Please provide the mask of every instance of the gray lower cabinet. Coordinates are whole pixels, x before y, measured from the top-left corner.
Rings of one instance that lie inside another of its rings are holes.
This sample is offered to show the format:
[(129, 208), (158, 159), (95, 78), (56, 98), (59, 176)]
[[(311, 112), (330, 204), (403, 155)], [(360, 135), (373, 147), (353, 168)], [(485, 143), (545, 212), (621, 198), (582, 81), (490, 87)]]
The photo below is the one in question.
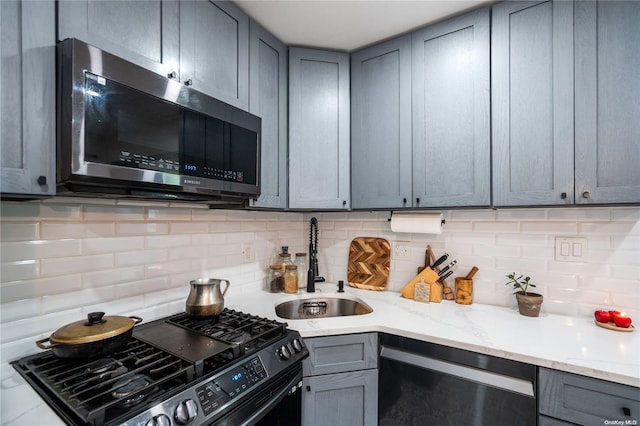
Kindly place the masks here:
[(377, 424), (378, 404), (378, 372), (377, 333), (372, 333), (312, 338), (304, 339), (311, 355), (303, 362), (302, 419), (304, 426), (322, 425), (343, 426), (372, 425)]
[(640, 1), (577, 1), (575, 5), (575, 180), (576, 204), (629, 203), (640, 203), (640, 92)]
[(637, 118), (640, 114), (640, 80), (637, 76), (640, 65), (640, 2), (609, 1), (593, 2), (546, 1), (542, 2), (505, 2), (494, 6), (492, 18), (492, 84), (493, 202), (494, 206), (600, 204), (640, 202), (640, 122)]
[(180, 2), (180, 76), (183, 83), (234, 106), (248, 111), (249, 97), (249, 17), (230, 1), (201, 1), (187, 0)]
[(55, 192), (55, 1), (28, 1), (2, 0), (0, 4), (0, 55), (1, 59), (0, 78), (0, 175), (0, 191), (3, 197), (14, 195), (51, 195)]
[(289, 209), (348, 209), (350, 205), (350, 98), (349, 54), (345, 53), (299, 48), (289, 48)]
[(490, 9), (484, 8), (414, 32), (412, 36), (413, 148), (413, 207), (490, 206), (490, 176)]
[[(539, 412), (541, 416), (540, 424), (556, 425), (573, 423), (587, 426), (608, 424), (637, 424), (640, 420), (640, 389), (634, 387), (540, 367), (539, 372), (538, 395)], [(561, 422), (554, 422), (555, 418)], [(621, 423), (612, 423), (616, 421), (621, 421)]]
[(60, 0), (58, 4), (58, 39), (76, 38), (160, 74), (167, 75), (174, 73), (179, 77), (180, 13), (178, 0), (121, 1), (111, 0), (102, 1), (84, 0)]
[(371, 208), (399, 208), (412, 206), (411, 121), (411, 34), (406, 35), (353, 53), (351, 59), (351, 204), (352, 209)]
[(250, 206), (254, 207), (283, 209), (287, 207), (287, 90), (287, 50), (286, 46), (255, 22), (251, 20), (249, 45), (250, 51), (250, 84), (249, 111), (262, 119), (261, 149), (261, 194), (259, 198), (250, 200)]

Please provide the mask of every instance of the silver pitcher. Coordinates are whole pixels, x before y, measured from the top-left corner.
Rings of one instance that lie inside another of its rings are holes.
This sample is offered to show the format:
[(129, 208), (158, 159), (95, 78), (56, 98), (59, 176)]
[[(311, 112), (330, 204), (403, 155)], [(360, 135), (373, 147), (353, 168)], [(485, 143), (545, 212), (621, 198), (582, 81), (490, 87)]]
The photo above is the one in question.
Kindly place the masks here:
[[(220, 315), (224, 308), (224, 296), (231, 283), (227, 280), (208, 278), (201, 278), (190, 281), (191, 289), (186, 301), (185, 313), (189, 316), (203, 318), (210, 318)], [(221, 291), (221, 283), (226, 283), (224, 291)]]

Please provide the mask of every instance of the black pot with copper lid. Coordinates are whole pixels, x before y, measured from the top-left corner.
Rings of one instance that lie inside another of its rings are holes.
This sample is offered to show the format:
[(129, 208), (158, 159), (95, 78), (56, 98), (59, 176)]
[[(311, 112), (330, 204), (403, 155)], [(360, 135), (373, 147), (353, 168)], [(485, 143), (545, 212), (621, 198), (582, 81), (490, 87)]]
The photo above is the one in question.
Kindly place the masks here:
[[(124, 346), (131, 338), (134, 326), (142, 321), (142, 318), (135, 316), (105, 316), (105, 312), (93, 312), (88, 314), (87, 319), (74, 322), (66, 325), (53, 332), (49, 337), (36, 342), (37, 346), (43, 349), (51, 349), (54, 355), (60, 358), (96, 358), (107, 355)], [(45, 344), (48, 340), (49, 344)]]

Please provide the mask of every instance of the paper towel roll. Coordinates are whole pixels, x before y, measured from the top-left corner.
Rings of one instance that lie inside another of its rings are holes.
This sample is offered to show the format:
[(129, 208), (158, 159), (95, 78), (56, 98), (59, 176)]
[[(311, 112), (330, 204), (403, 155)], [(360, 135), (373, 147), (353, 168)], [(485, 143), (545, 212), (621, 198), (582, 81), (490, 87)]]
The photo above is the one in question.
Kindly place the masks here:
[(391, 217), (391, 229), (393, 232), (414, 233), (441, 234), (443, 223), (443, 217), (442, 213), (393, 213)]

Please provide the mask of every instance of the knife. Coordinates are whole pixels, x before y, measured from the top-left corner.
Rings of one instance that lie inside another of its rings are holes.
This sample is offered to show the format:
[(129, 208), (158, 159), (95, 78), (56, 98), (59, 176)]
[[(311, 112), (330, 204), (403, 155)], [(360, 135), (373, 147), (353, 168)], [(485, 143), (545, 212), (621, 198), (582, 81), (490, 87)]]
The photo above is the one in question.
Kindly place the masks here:
[(437, 282), (442, 282), (451, 275), (453, 274), (453, 271), (450, 271), (446, 273), (437, 280)]
[[(443, 276), (450, 268), (454, 266), (457, 262), (458, 261), (454, 260), (442, 269), (440, 271), (438, 274), (439, 276)], [(449, 272), (454, 272), (452, 271), (451, 271)]]
[(431, 264), (431, 269), (435, 270), (435, 268), (441, 264), (446, 261), (449, 256), (446, 252), (444, 255), (443, 255), (434, 262), (432, 266)]

